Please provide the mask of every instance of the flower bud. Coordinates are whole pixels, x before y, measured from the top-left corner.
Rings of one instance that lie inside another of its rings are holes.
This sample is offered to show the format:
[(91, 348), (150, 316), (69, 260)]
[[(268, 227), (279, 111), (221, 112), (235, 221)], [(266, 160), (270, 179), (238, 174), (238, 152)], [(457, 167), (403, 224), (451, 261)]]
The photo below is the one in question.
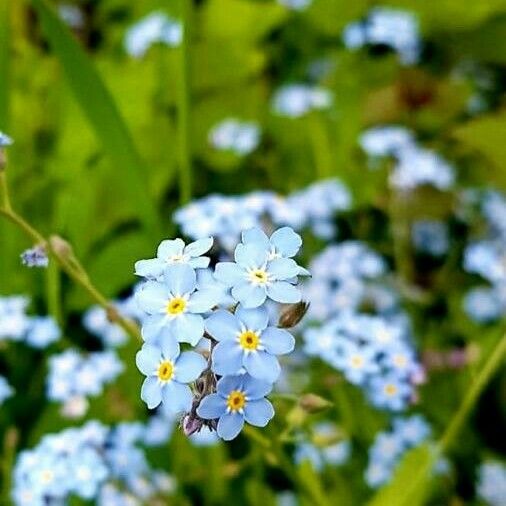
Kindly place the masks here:
[(183, 419), (182, 424), (183, 433), (188, 437), (195, 433), (200, 431), (204, 425), (202, 420), (200, 418), (196, 417), (191, 414), (187, 414)]
[(68, 260), (73, 258), (73, 251), (71, 246), (69, 243), (59, 236), (54, 235), (49, 238), (49, 243), (51, 248), (55, 253), (59, 257), (61, 257)]
[(278, 327), (287, 329), (296, 326), (302, 319), (305, 315), (309, 307), (309, 303), (302, 300), (301, 302), (294, 304), (289, 305), (281, 314), (279, 320)]
[(332, 406), (331, 402), (315, 394), (310, 393), (301, 397), (299, 404), (302, 409), (309, 413), (317, 413), (322, 411)]

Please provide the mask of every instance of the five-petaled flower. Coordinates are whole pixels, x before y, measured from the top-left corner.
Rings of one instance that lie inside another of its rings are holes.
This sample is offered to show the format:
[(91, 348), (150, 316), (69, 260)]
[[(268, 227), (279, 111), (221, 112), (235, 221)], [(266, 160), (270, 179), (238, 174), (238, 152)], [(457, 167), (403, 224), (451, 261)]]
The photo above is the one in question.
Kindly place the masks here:
[(269, 317), (266, 307), (247, 309), (239, 305), (234, 314), (224, 310), (215, 311), (205, 322), (205, 329), (211, 336), (219, 342), (212, 353), (212, 370), (219, 375), (233, 375), (239, 373), (242, 367), (252, 376), (272, 383), (276, 381), (280, 373), (280, 365), (275, 355), (287, 354), (294, 349), (295, 340), (288, 331), (274, 327), (268, 325)]
[(192, 403), (192, 392), (187, 384), (196, 380), (207, 366), (206, 360), (198, 353), (191, 351), (180, 352), (179, 343), (174, 339), (166, 338), (160, 347), (152, 344), (144, 344), (141, 350), (136, 354), (136, 364), (140, 371), (146, 376), (141, 389), (141, 397), (150, 409), (156, 408), (162, 401), (165, 411), (172, 413), (176, 413), (189, 410)]
[(217, 432), (221, 438), (228, 441), (234, 439), (242, 429), (245, 421), (253, 426), (265, 427), (275, 414), (272, 404), (264, 397), (271, 392), (272, 387), (269, 382), (256, 379), (247, 374), (240, 375), (223, 377), (217, 384), (217, 393), (210, 394), (203, 399), (197, 409), (197, 414), (204, 419), (218, 419)]
[(193, 268), (185, 264), (177, 264), (168, 266), (163, 275), (163, 282), (153, 281), (147, 281), (135, 295), (140, 308), (150, 315), (144, 323), (142, 330), (143, 338), (150, 343), (162, 342), (169, 338), (173, 338), (180, 342), (187, 342), (195, 346), (202, 337), (204, 332), (204, 322), (202, 314), (211, 310), (217, 303), (219, 299), (219, 295), (216, 290), (209, 288), (196, 289), (196, 274)]
[[(279, 255), (281, 250), (291, 254), (296, 247), (293, 234), (284, 233), (277, 236), (275, 232), (270, 240), (265, 241), (259, 229), (251, 229), (245, 236), (247, 242), (238, 244), (234, 253), (235, 262), (224, 262), (216, 264), (215, 278), (232, 288), (232, 296), (246, 308), (253, 308), (261, 306), (268, 297), (275, 301), (283, 303), (295, 303), (301, 301), (301, 295), (299, 291), (294, 285), (298, 275), (304, 273), (292, 258), (284, 258)], [(273, 240), (276, 245), (273, 253), (272, 245)]]
[(213, 244), (213, 238), (208, 238), (200, 239), (185, 246), (184, 241), (179, 238), (172, 240), (165, 240), (160, 243), (157, 250), (157, 258), (140, 260), (135, 263), (135, 273), (140, 276), (152, 279), (158, 279), (163, 273), (167, 266), (175, 264), (187, 264), (195, 269), (200, 269), (207, 268), (210, 262), (210, 258), (206, 256), (202, 256), (210, 250)]

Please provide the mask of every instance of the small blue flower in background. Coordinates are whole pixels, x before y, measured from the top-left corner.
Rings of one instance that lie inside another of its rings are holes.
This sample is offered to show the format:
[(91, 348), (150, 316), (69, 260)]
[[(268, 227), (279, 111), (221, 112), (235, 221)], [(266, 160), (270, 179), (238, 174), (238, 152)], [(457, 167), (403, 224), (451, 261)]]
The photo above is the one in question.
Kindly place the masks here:
[(136, 299), (140, 308), (151, 316), (146, 318), (142, 330), (143, 338), (148, 342), (156, 343), (167, 338), (173, 338), (180, 342), (187, 342), (195, 346), (204, 333), (204, 322), (202, 314), (211, 310), (217, 303), (219, 299), (219, 292), (210, 288), (197, 290), (197, 280), (195, 270), (188, 265), (180, 264), (167, 266), (164, 273), (164, 282), (148, 281), (136, 292)]
[(436, 256), (442, 256), (449, 250), (448, 226), (444, 223), (436, 220), (420, 220), (413, 223), (412, 232), (412, 241), (416, 249), (421, 252)]
[(13, 140), (9, 136), (4, 133), (0, 131), (0, 148), (1, 148), (9, 146), (13, 144)]
[(244, 156), (254, 151), (260, 142), (260, 130), (256, 123), (248, 122), (242, 122), (232, 118), (222, 121), (213, 127), (209, 134), (209, 141), (212, 146), (219, 150), (227, 151), (231, 151), (238, 156)]
[(239, 305), (234, 314), (224, 310), (219, 310), (213, 313), (205, 322), (206, 331), (219, 342), (212, 353), (212, 370), (219, 375), (233, 375), (239, 373), (242, 367), (253, 377), (274, 383), (280, 375), (280, 365), (275, 355), (290, 353), (294, 347), (295, 341), (292, 335), (285, 330), (274, 327), (268, 326), (269, 316), (266, 308), (246, 309)]
[(0, 406), (7, 399), (13, 395), (14, 391), (14, 389), (10, 386), (5, 377), (0, 375)]
[(197, 409), (197, 413), (201, 418), (211, 420), (218, 419), (217, 430), (218, 436), (226, 441), (234, 439), (241, 432), (245, 421), (253, 426), (265, 427), (275, 414), (271, 403), (265, 397), (272, 390), (272, 385), (268, 382), (253, 378), (247, 374), (242, 375), (222, 377), (217, 384), (217, 393), (210, 394), (203, 399)]
[(477, 492), (478, 496), (490, 506), (504, 506), (506, 494), (506, 466), (504, 463), (497, 461), (490, 461), (482, 464), (479, 469), (478, 476)]
[(273, 100), (273, 109), (276, 114), (291, 118), (297, 118), (303, 116), (313, 110), (326, 109), (332, 104), (333, 98), (331, 92), (324, 88), (302, 84), (291, 84), (280, 87), (275, 94)]
[[(292, 258), (278, 258), (270, 259), (271, 251), (270, 243), (258, 239), (262, 236), (257, 233), (255, 239), (245, 244), (238, 244), (235, 250), (235, 262), (224, 262), (216, 264), (215, 276), (217, 280), (222, 282), (228, 286), (232, 287), (232, 296), (246, 308), (258, 307), (264, 303), (267, 297), (278, 302), (287, 303), (295, 303), (301, 300), (300, 291), (292, 284), (302, 270)], [(292, 249), (292, 237), (286, 241), (280, 240), (281, 247), (286, 246), (288, 252)]]
[(192, 402), (192, 392), (187, 384), (196, 380), (207, 366), (207, 362), (202, 355), (191, 351), (180, 353), (179, 343), (174, 339), (166, 338), (160, 347), (149, 344), (144, 344), (141, 350), (137, 353), (136, 360), (137, 366), (142, 373), (147, 376), (142, 386), (141, 397), (150, 409), (156, 408), (162, 402), (166, 411), (175, 413), (189, 410)]
[(59, 340), (61, 336), (61, 331), (57, 324), (52, 317), (46, 316), (48, 317), (36, 317), (32, 318), (30, 327), (26, 336), (26, 343), (32, 346), (32, 347), (41, 349)]
[(49, 264), (49, 260), (46, 252), (44, 248), (40, 246), (36, 246), (32, 248), (25, 250), (20, 256), (23, 265), (31, 268), (33, 267), (46, 268)]
[(165, 268), (170, 265), (177, 264), (187, 264), (195, 269), (203, 269), (208, 267), (210, 262), (210, 257), (201, 256), (210, 250), (213, 244), (213, 238), (208, 238), (200, 239), (187, 245), (180, 238), (173, 240), (165, 240), (161, 242), (157, 250), (157, 258), (144, 260), (140, 260), (135, 263), (135, 274), (147, 278), (156, 279), (162, 276)]
[(411, 385), (395, 374), (391, 374), (386, 376), (376, 376), (372, 378), (370, 388), (368, 393), (372, 401), (376, 406), (381, 407), (395, 411), (399, 411), (404, 409), (413, 392)]

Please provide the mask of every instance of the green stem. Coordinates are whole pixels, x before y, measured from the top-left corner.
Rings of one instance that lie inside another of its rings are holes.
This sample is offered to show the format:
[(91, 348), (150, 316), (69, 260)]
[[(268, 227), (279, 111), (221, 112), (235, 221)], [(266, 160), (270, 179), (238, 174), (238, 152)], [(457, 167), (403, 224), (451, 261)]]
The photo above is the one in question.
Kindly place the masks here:
[(410, 234), (410, 224), (406, 214), (406, 197), (402, 194), (394, 190), (390, 194), (390, 203), (391, 231), (393, 244), (395, 264), (397, 273), (403, 284), (410, 285), (413, 277), (412, 272), (411, 243)]
[(3, 504), (11, 504), (12, 472), (16, 449), (18, 442), (18, 430), (14, 427), (9, 427), (5, 432), (3, 448), (3, 455), (1, 463), (2, 483), (1, 497), (3, 497)]
[(63, 318), (61, 292), (61, 281), (60, 270), (57, 263), (52, 259), (51, 259), (47, 268), (46, 275), (47, 290), (48, 312), (61, 327), (63, 327)]
[(191, 32), (192, 0), (179, 0), (181, 21), (183, 26), (183, 36), (179, 53), (179, 79), (178, 114), (178, 147), (179, 169), (179, 180), (180, 200), (181, 204), (188, 203), (192, 197), (192, 169), (191, 146), (191, 132), (190, 109), (191, 92), (190, 83), (190, 54)]

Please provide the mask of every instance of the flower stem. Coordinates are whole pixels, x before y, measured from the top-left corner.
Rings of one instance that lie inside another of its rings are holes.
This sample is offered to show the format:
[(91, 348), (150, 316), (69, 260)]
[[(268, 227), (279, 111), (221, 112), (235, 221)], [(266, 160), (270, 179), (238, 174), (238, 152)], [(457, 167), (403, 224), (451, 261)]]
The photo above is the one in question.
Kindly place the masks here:
[(192, 0), (179, 0), (181, 21), (183, 26), (183, 35), (181, 45), (179, 52), (179, 85), (178, 108), (178, 147), (179, 169), (179, 180), (180, 200), (181, 204), (186, 204), (191, 200), (192, 194), (192, 173), (191, 140), (190, 101), (191, 96), (190, 79), (190, 50), (191, 32)]

